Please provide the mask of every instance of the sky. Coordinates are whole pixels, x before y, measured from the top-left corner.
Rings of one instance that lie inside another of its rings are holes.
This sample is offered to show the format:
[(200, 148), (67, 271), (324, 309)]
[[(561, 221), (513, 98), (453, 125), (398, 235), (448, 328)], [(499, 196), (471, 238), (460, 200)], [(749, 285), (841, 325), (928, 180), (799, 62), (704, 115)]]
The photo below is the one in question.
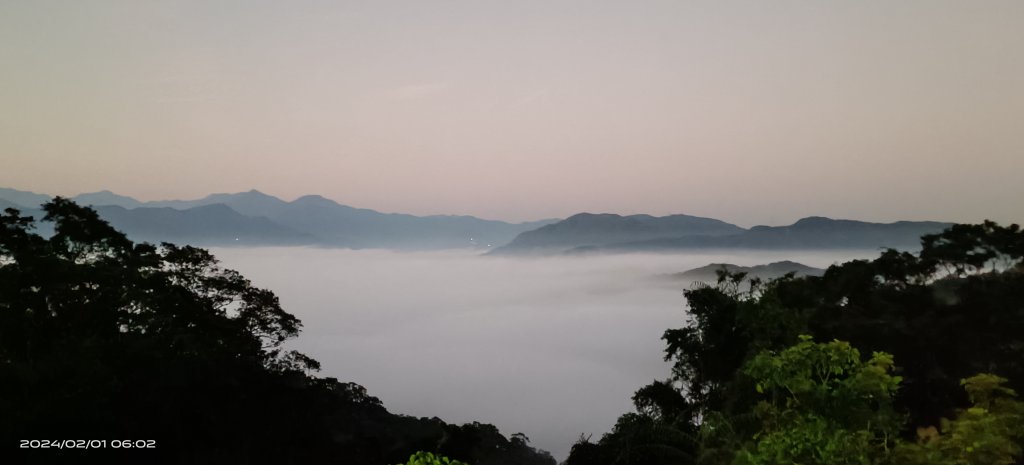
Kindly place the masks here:
[(0, 186), (64, 195), (107, 189), (144, 200), (201, 197), (209, 193), (258, 190), (287, 199), (315, 193), (352, 206), (418, 214), (466, 214), (514, 221), (567, 216), (580, 211), (711, 216), (742, 225), (783, 224), (811, 215), (882, 221), (905, 219), (1024, 222), (1024, 8), (1020, 1), (571, 1), (174, 1), (8, 1), (0, 2)]

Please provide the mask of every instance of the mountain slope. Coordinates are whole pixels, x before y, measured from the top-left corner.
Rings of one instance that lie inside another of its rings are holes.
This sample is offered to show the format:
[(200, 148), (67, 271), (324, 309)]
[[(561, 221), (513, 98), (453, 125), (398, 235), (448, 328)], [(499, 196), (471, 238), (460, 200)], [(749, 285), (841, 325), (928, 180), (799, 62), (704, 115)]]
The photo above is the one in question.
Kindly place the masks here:
[(21, 210), (28, 210), (25, 206), (0, 198), (0, 211), (10, 208)]
[(200, 199), (192, 200), (175, 200), (147, 202), (145, 206), (154, 207), (167, 207), (182, 210), (203, 206), (217, 204), (227, 205), (239, 213), (250, 216), (264, 216), (269, 218), (288, 206), (288, 202), (256, 190), (251, 190), (246, 192), (234, 193), (218, 193), (209, 195)]
[(101, 217), (133, 239), (143, 241), (185, 243), (195, 245), (290, 245), (311, 244), (315, 242), (314, 237), (280, 225), (266, 218), (245, 216), (225, 205), (215, 204), (183, 210), (168, 208), (142, 208), (128, 209), (117, 206), (107, 206), (95, 207)]
[(522, 232), (542, 226), (556, 220), (547, 220), (517, 224), (476, 218), (471, 216), (417, 216), (405, 214), (386, 213), (343, 205), (318, 195), (307, 195), (290, 202), (268, 195), (256, 190), (232, 194), (213, 194), (198, 200), (150, 202), (146, 205), (185, 209), (212, 204), (224, 204), (244, 215), (265, 217), (283, 226), (312, 236), (319, 245), (339, 247), (362, 248), (433, 249), (472, 247), (486, 248), (506, 243)]
[(739, 272), (747, 273), (747, 278), (771, 279), (781, 277), (788, 273), (793, 272), (797, 276), (821, 276), (826, 270), (809, 266), (789, 260), (760, 265), (750, 266), (741, 266), (724, 263), (713, 263), (705, 266), (665, 276), (670, 280), (691, 282), (698, 281), (713, 283), (717, 281), (717, 274), (720, 269), (735, 273)]
[(278, 222), (315, 234), (327, 245), (332, 245), (359, 248), (372, 247), (388, 247), (404, 249), (423, 249), (494, 246), (508, 242), (518, 234), (547, 223), (537, 222), (514, 224), (499, 221), (485, 220), (469, 216), (430, 216), (422, 217), (404, 214), (391, 214), (346, 206), (320, 196), (311, 195), (298, 198), (283, 209), (268, 216)]
[(78, 204), (88, 206), (118, 206), (126, 208), (137, 208), (143, 206), (144, 203), (130, 197), (116, 194), (108, 190), (103, 190), (98, 192), (80, 194), (71, 198)]
[[(253, 190), (247, 192), (212, 194), (201, 199), (143, 202), (107, 191), (84, 194), (72, 198), (78, 203), (97, 207), (106, 218), (125, 230), (131, 237), (141, 240), (164, 240), (209, 245), (232, 245), (238, 243), (269, 245), (311, 244), (334, 247), (410, 249), (487, 248), (507, 243), (520, 233), (558, 220), (546, 220), (516, 224), (464, 216), (418, 216), (403, 214), (392, 214), (346, 206), (317, 195), (308, 195), (290, 202)], [(37, 205), (48, 200), (48, 196), (10, 189), (0, 191), (0, 200), (8, 200), (17, 206), (28, 207), (19, 199)], [(203, 210), (216, 205), (224, 208)], [(215, 212), (221, 212), (225, 217), (217, 217)]]
[(47, 195), (7, 188), (0, 188), (0, 199), (5, 200), (16, 205), (26, 208), (37, 208), (43, 203), (49, 201), (51, 197)]
[(771, 227), (767, 226), (756, 226), (741, 234), (717, 237), (684, 237), (617, 243), (598, 248), (576, 249), (580, 252), (651, 252), (706, 248), (741, 249), (877, 249), (886, 247), (907, 250), (919, 248), (921, 235), (936, 233), (948, 227), (951, 223), (928, 221), (913, 222), (903, 221), (892, 223), (875, 223), (851, 220), (839, 220), (822, 217), (808, 217), (788, 226)]
[(558, 252), (578, 247), (597, 247), (615, 243), (690, 236), (724, 236), (742, 233), (742, 228), (719, 220), (685, 215), (673, 215), (661, 217), (646, 215), (623, 216), (614, 214), (602, 214), (580, 213), (562, 221), (520, 234), (508, 245), (495, 250), (494, 254), (521, 254)]

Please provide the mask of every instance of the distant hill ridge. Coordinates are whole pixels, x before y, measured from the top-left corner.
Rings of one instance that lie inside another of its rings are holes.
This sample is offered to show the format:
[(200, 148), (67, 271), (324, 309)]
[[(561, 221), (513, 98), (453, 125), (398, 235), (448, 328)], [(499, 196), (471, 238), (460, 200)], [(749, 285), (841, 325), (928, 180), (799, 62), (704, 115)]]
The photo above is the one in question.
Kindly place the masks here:
[[(562, 220), (543, 220), (518, 224), (472, 217), (443, 215), (423, 216), (383, 212), (344, 205), (318, 195), (306, 195), (289, 202), (256, 190), (237, 193), (217, 193), (195, 200), (141, 201), (105, 190), (72, 197), (79, 203), (96, 207), (103, 217), (135, 239), (209, 245), (306, 245), (331, 247), (413, 249), (477, 248), (498, 255), (566, 254), (683, 251), (696, 249), (876, 249), (883, 247), (917, 249), (921, 235), (942, 231), (952, 223), (903, 221), (892, 223), (877, 223), (821, 217), (806, 217), (788, 226), (757, 226), (747, 229), (717, 219), (678, 214), (665, 216), (581, 213)], [(52, 197), (48, 195), (0, 187), (0, 208), (14, 207), (40, 218), (39, 205)], [(47, 225), (40, 225), (40, 231), (47, 231)]]
[[(482, 219), (470, 216), (420, 216), (381, 212), (347, 206), (318, 195), (307, 195), (288, 202), (256, 190), (238, 193), (217, 193), (195, 200), (177, 200), (144, 202), (105, 190), (71, 197), (77, 202), (95, 207), (105, 219), (134, 239), (158, 242), (166, 241), (208, 246), (225, 245), (307, 245), (333, 247), (410, 249), (487, 248), (507, 243), (518, 234), (558, 220), (515, 223)], [(51, 196), (10, 189), (0, 189), (0, 207), (12, 206), (40, 218), (39, 205), (49, 200)]]
[(725, 263), (714, 263), (682, 272), (665, 276), (672, 281), (699, 281), (709, 283), (717, 282), (719, 271), (723, 270), (733, 273), (747, 273), (746, 278), (772, 279), (781, 277), (789, 273), (794, 273), (795, 276), (822, 276), (826, 270), (809, 266), (796, 262), (786, 260), (767, 264), (751, 266), (742, 266)]
[(36, 208), (43, 203), (50, 200), (51, 196), (37, 193), (6, 188), (0, 188), (0, 199), (20, 207), (27, 208)]
[(168, 241), (167, 237), (173, 237), (174, 241), (196, 245), (306, 245), (315, 243), (314, 236), (278, 224), (265, 217), (254, 217), (243, 215), (224, 204), (210, 204), (183, 210), (151, 207), (129, 209), (119, 206), (110, 205), (94, 207), (101, 216), (120, 230), (127, 231), (134, 239), (153, 242)]
[(693, 236), (720, 236), (744, 233), (744, 228), (715, 219), (684, 215), (673, 215), (658, 217), (647, 215), (629, 215), (580, 213), (561, 221), (522, 233), (509, 244), (494, 251), (493, 254), (522, 254), (555, 253), (578, 247), (592, 247), (630, 241), (639, 241), (663, 238)]
[(787, 250), (837, 249), (875, 250), (882, 248), (893, 248), (903, 250), (913, 250), (919, 248), (921, 236), (941, 232), (953, 223), (929, 221), (902, 221), (890, 223), (877, 223), (820, 217), (807, 217), (787, 226), (756, 226), (740, 234), (720, 237), (681, 237), (617, 243), (595, 248), (571, 251), (578, 253), (603, 252), (607, 253), (683, 251), (690, 249), (754, 249)]
[(650, 252), (679, 252), (696, 249), (772, 249), (783, 250), (846, 249), (873, 250), (888, 247), (904, 250), (917, 249), (922, 235), (940, 232), (953, 223), (926, 221), (902, 221), (891, 223), (878, 223), (822, 217), (818, 216), (803, 218), (788, 226), (755, 226), (748, 230), (719, 220), (681, 215), (654, 217), (646, 215), (625, 216), (606, 214), (597, 215), (588, 213), (574, 216), (562, 221), (520, 234), (511, 243), (492, 252), (497, 255), (566, 254)]

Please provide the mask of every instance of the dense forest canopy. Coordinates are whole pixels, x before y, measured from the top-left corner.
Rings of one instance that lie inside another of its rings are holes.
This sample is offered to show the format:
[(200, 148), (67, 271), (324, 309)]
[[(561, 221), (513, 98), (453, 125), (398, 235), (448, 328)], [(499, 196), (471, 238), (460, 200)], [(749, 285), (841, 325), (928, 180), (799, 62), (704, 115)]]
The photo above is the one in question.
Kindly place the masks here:
[[(5, 452), (15, 450), (20, 439), (88, 439), (155, 440), (154, 450), (112, 451), (107, 459), (136, 463), (296, 463), (393, 464), (406, 461), (415, 451), (428, 451), (473, 464), (554, 464), (550, 455), (530, 447), (525, 435), (502, 436), (494, 426), (478, 423), (452, 425), (435, 418), (415, 418), (391, 414), (359, 385), (315, 376), (318, 362), (303, 354), (282, 349), (282, 343), (298, 334), (302, 323), (283, 309), (273, 292), (256, 287), (237, 272), (221, 268), (209, 252), (194, 247), (132, 242), (100, 218), (95, 211), (58, 197), (44, 205), (45, 220), (54, 224), (54, 235), (45, 238), (33, 232), (34, 220), (8, 208), (0, 217), (0, 434)], [(82, 460), (100, 458), (96, 450), (30, 450), (25, 457), (31, 460), (58, 456)]]
[(671, 377), (639, 389), (633, 398), (637, 412), (623, 415), (610, 433), (593, 442), (584, 437), (574, 446), (567, 464), (878, 464), (899, 463), (966, 464), (1021, 463), (1021, 446), (1024, 439), (1024, 405), (1014, 398), (1024, 386), (1024, 232), (1016, 225), (985, 224), (955, 225), (940, 233), (923, 236), (920, 254), (887, 250), (874, 260), (858, 260), (830, 267), (822, 276), (786, 277), (766, 282), (723, 271), (716, 286), (699, 285), (684, 292), (690, 307), (686, 326), (665, 331), (666, 360), (673, 362)]

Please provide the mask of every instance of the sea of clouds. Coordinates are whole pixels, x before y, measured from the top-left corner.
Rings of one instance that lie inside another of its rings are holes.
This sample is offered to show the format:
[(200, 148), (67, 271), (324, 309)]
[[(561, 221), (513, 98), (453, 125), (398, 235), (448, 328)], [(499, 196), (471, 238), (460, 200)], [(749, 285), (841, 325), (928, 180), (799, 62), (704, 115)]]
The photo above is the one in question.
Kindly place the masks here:
[(289, 345), (321, 361), (322, 375), (362, 384), (392, 412), (416, 416), (437, 417), (456, 423), (476, 421), (497, 425), (505, 435), (523, 431), (535, 446), (550, 451), (561, 461), (581, 434), (597, 439), (612, 427), (618, 415), (632, 410), (630, 398), (635, 390), (654, 380), (667, 378), (670, 367), (663, 359), (662, 332), (686, 323), (686, 303), (681, 291), (692, 283), (664, 280), (664, 275), (714, 263), (753, 265), (789, 259), (820, 268), (852, 258), (872, 257), (875, 252), (747, 252), (523, 258), (485, 257), (474, 251), (404, 253), (391, 251), (269, 247), (213, 249), (226, 267), (240, 271), (257, 285), (275, 291), (285, 309), (304, 321), (303, 333)]

